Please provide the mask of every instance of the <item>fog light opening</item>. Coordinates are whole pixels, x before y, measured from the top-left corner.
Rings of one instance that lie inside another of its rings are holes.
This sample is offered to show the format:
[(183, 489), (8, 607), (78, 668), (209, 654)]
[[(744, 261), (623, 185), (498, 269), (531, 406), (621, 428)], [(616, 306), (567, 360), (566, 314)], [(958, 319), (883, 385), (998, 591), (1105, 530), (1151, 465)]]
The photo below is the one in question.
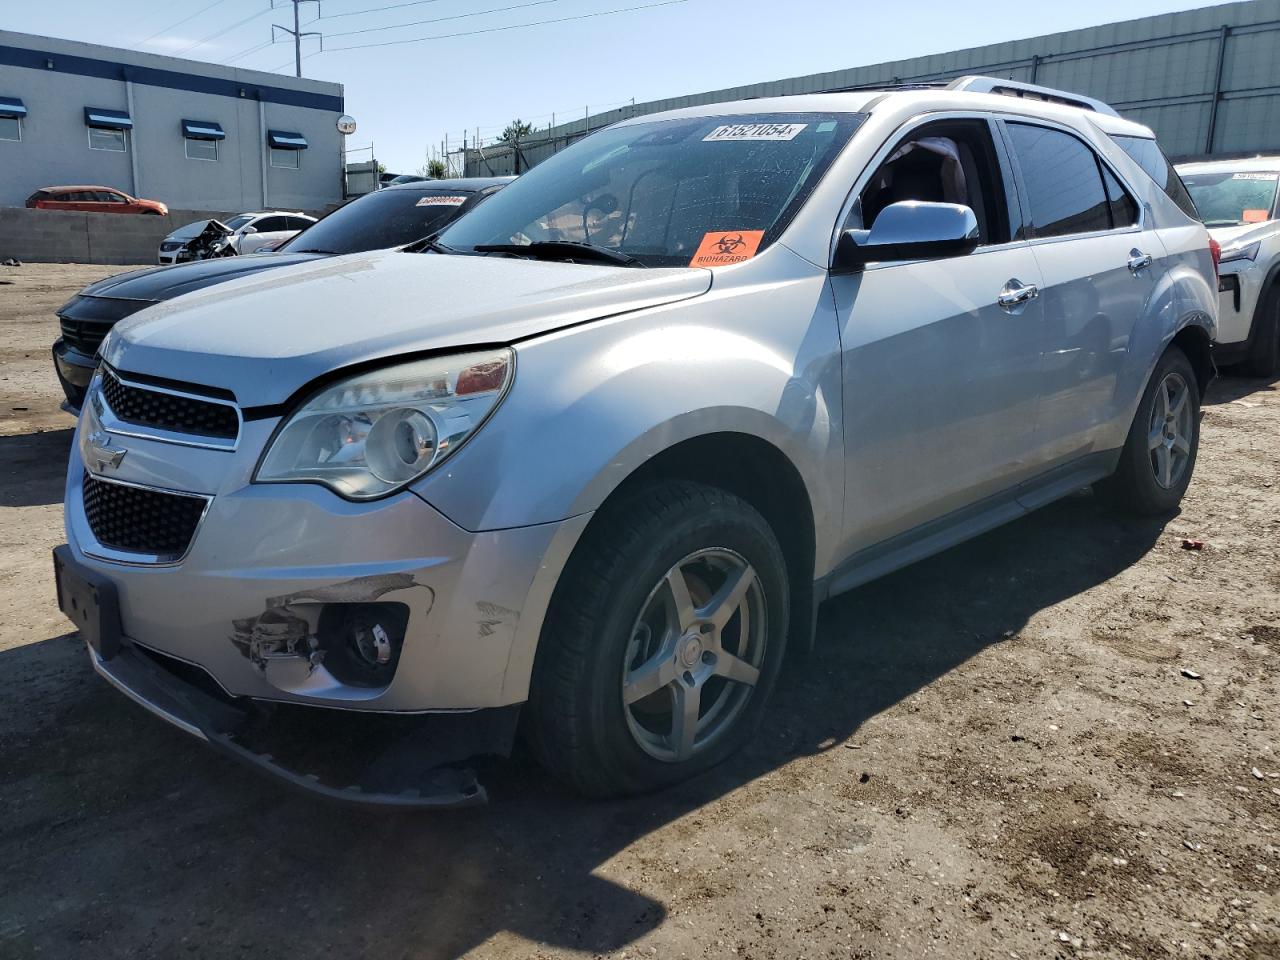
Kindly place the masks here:
[(316, 632), (316, 639), (323, 654), (324, 667), (340, 682), (361, 687), (384, 687), (389, 685), (397, 667), (406, 630), (409, 611), (405, 604), (388, 602), (327, 604), (321, 609)]

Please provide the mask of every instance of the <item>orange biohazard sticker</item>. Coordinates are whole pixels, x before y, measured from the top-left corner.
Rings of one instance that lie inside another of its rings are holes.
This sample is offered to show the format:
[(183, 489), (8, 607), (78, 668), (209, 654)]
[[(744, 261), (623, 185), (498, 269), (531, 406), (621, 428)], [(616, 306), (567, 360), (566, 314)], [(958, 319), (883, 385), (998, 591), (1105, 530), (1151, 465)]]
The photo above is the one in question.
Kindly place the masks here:
[(724, 231), (706, 233), (688, 266), (695, 267), (710, 267), (730, 265), (749, 259), (756, 254), (764, 235), (764, 230)]
[(1270, 219), (1269, 211), (1263, 209), (1244, 209), (1241, 220), (1245, 223), (1255, 223), (1264, 222)]

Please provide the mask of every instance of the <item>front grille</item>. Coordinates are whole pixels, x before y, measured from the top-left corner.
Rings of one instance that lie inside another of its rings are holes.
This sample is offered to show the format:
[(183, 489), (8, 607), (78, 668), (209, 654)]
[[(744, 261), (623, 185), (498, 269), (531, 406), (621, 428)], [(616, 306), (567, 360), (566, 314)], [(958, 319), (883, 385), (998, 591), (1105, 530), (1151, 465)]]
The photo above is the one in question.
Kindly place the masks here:
[(151, 555), (176, 560), (185, 554), (208, 502), (204, 497), (156, 491), (98, 479), (86, 473), (84, 477), (83, 502), (86, 518), (96, 540), (104, 546), (123, 551)]
[(161, 392), (123, 383), (110, 370), (105, 370), (102, 379), (102, 395), (112, 412), (121, 420), (129, 423), (202, 436), (234, 440), (238, 434), (238, 418), (234, 408), (225, 404)]
[(84, 320), (76, 320), (59, 317), (62, 338), (72, 348), (88, 356), (93, 356), (113, 324), (109, 322), (102, 323)]

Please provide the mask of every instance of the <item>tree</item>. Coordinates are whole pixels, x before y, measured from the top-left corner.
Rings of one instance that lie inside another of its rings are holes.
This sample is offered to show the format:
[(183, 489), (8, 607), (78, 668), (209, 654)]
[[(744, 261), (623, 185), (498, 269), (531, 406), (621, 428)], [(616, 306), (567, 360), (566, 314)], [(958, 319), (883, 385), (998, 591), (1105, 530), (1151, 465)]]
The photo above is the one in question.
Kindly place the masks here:
[(443, 179), (448, 177), (448, 171), (445, 162), (438, 158), (430, 160), (423, 165), (419, 166), (415, 172), (419, 176), (437, 179)]
[(533, 125), (517, 118), (508, 124), (502, 133), (499, 139), (504, 142), (512, 142), (528, 136), (533, 133)]
[(381, 162), (377, 162), (377, 171), (379, 175), (383, 174), (387, 172), (385, 164)]

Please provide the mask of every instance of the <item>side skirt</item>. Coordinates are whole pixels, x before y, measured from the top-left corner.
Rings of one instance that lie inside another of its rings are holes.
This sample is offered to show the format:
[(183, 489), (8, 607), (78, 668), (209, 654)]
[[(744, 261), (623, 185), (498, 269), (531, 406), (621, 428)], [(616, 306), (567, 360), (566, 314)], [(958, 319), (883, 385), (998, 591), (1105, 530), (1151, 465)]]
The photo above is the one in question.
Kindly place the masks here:
[(1108, 476), (1115, 471), (1121, 450), (1116, 449), (1086, 455), (1054, 468), (1016, 487), (921, 525), (853, 554), (830, 574), (815, 583), (815, 596), (818, 602), (857, 587), (964, 542), (1055, 501)]

